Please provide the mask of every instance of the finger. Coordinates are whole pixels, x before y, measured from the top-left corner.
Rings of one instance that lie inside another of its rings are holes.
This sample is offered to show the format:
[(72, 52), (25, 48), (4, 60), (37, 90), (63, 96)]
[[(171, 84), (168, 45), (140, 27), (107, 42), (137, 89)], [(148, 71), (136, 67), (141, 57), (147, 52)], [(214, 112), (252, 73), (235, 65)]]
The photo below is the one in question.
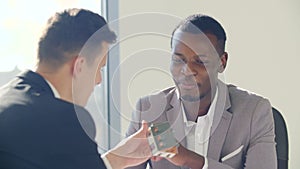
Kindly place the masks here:
[(143, 130), (146, 129), (144, 130), (148, 130), (148, 123), (144, 120), (142, 120), (142, 126)]
[(151, 157), (151, 160), (154, 161), (159, 161), (163, 159), (163, 157), (155, 156)]
[(148, 128), (148, 124), (144, 119), (142, 122), (142, 126), (141, 127), (137, 132), (132, 135), (132, 137), (139, 138), (147, 139), (145, 138), (147, 138)]
[(142, 122), (142, 128), (141, 126), (142, 133), (147, 134), (148, 130), (148, 124), (144, 119)]

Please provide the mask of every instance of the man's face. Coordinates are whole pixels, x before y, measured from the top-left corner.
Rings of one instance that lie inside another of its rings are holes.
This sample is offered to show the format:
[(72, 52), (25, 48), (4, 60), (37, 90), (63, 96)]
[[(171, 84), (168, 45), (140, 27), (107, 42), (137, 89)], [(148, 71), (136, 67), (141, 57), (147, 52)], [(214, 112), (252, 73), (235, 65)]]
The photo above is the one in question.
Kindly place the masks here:
[(109, 48), (109, 44), (103, 41), (101, 50), (93, 63), (89, 63), (84, 59), (83, 63), (81, 65), (81, 69), (80, 73), (77, 74), (76, 77), (73, 82), (73, 93), (74, 101), (78, 104), (84, 106), (85, 106), (88, 100), (88, 99), (93, 91), (95, 86), (101, 83), (102, 81), (101, 69), (106, 65), (107, 55), (108, 50)]
[(195, 34), (183, 32), (177, 30), (174, 34), (172, 44), (172, 56), (170, 68), (173, 78), (179, 90), (182, 99), (189, 101), (197, 101), (206, 96), (211, 94), (212, 90), (210, 89), (215, 89), (216, 83), (218, 76), (218, 69), (222, 63), (218, 54), (216, 50), (217, 43), (217, 39), (215, 35), (202, 33), (200, 34)]

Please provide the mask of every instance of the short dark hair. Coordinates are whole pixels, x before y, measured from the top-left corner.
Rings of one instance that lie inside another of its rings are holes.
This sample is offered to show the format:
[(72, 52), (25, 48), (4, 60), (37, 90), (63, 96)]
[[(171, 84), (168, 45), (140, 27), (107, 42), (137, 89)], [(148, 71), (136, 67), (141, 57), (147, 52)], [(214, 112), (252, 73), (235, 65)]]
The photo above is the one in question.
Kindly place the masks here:
[(88, 10), (82, 9), (78, 9), (74, 8), (72, 9), (68, 9), (56, 14), (48, 20), (46, 29), (45, 30), (39, 41), (38, 52), (38, 62), (41, 63), (43, 62), (46, 63), (53, 68), (58, 68), (74, 57), (78, 56), (82, 48), (92, 35), (96, 32), (101, 29), (101, 36), (97, 40), (99, 45), (104, 41), (109, 43), (113, 43), (116, 39), (115, 33), (109, 29), (105, 20), (102, 16)]
[(203, 33), (208, 34), (206, 33), (212, 34), (216, 36), (218, 41), (217, 52), (221, 55), (223, 54), (225, 50), (226, 34), (224, 29), (218, 21), (217, 21), (213, 18), (209, 16), (201, 14), (196, 14), (189, 16), (178, 24), (176, 28), (172, 31), (171, 46), (172, 48), (172, 42), (175, 31), (179, 29), (184, 32), (193, 33), (197, 34), (198, 33)]

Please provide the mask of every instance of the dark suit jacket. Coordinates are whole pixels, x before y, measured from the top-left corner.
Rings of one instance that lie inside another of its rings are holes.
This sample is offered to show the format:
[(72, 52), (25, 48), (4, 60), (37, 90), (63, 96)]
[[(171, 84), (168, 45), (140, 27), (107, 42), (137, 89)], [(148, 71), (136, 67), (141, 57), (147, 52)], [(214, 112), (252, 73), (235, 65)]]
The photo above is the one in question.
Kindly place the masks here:
[(51, 89), (45, 80), (39, 75), (31, 71), (26, 71), (11, 81), (0, 89), (0, 168), (15, 169), (34, 169), (38, 168), (47, 169), (96, 169), (106, 168), (97, 150), (97, 145), (93, 140), (95, 133), (95, 127), (92, 119), (88, 112), (83, 108), (62, 100), (55, 98)]
[[(271, 110), (271, 105), (267, 99), (240, 89), (232, 85), (227, 85), (220, 81), (218, 82), (218, 95), (211, 130), (207, 156), (208, 162), (208, 169), (276, 169), (276, 159), (274, 125), (273, 116)], [(129, 136), (140, 128), (140, 123), (143, 119), (150, 123), (169, 122), (176, 138), (183, 146), (187, 145), (185, 137), (183, 117), (180, 101), (176, 93), (176, 89), (173, 87), (155, 94), (141, 98), (138, 102), (135, 110), (132, 115), (132, 119), (126, 135)], [(164, 159), (157, 162), (152, 161), (152, 165), (153, 169), (177, 169), (182, 168), (175, 165)], [(145, 164), (132, 168), (137, 169), (141, 169), (145, 168)]]

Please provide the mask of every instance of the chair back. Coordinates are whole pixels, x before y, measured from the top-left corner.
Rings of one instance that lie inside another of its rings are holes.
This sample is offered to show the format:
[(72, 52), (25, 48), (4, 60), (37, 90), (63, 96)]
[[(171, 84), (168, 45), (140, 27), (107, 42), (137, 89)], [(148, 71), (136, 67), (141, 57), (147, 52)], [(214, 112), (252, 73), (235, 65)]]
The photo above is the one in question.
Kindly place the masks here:
[(288, 169), (288, 159), (289, 151), (288, 138), (288, 134), (286, 124), (284, 119), (280, 112), (275, 108), (274, 107), (272, 108), (275, 126), (275, 135), (276, 149), (277, 155), (278, 169)]

